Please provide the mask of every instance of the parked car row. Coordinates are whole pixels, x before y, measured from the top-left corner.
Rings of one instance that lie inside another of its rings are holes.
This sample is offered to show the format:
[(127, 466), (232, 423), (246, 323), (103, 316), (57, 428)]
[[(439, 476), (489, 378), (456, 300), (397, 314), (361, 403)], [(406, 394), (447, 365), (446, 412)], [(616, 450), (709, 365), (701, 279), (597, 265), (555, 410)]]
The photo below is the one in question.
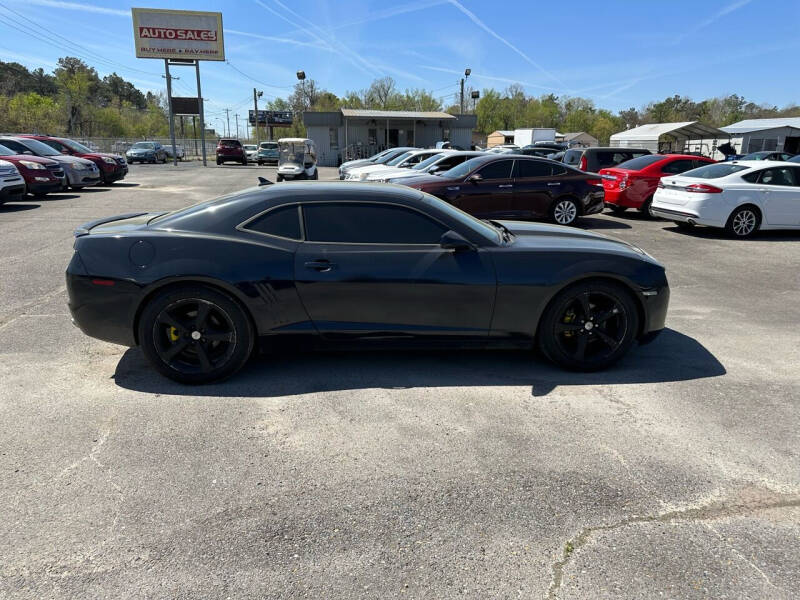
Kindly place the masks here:
[[(73, 140), (51, 136), (26, 134), (0, 134), (0, 156), (4, 162), (6, 171), (11, 164), (24, 183), (24, 189), (20, 195), (31, 194), (37, 197), (71, 188), (75, 190), (100, 184), (108, 185), (125, 177), (128, 171), (126, 159), (120, 156), (95, 151)], [(10, 199), (6, 190), (2, 202)]]

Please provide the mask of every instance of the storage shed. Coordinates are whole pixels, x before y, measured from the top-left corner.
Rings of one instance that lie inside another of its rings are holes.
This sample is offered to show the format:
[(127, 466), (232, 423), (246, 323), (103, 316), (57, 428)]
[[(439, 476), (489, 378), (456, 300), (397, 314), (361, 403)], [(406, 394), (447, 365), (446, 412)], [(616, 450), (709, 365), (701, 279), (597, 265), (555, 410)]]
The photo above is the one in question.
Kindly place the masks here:
[(715, 152), (718, 145), (728, 141), (729, 135), (720, 129), (698, 122), (685, 122), (650, 124), (644, 125), (614, 134), (610, 138), (610, 147), (646, 148), (655, 153), (682, 152), (699, 152), (709, 157)]
[(515, 132), (512, 130), (498, 130), (491, 133), (487, 136), (487, 147), (489, 148), (500, 145), (507, 144), (514, 144), (514, 138)]
[(731, 138), (731, 143), (739, 154), (744, 154), (763, 150), (774, 151), (783, 151), (794, 154), (800, 154), (800, 117), (787, 118), (751, 119), (741, 121), (722, 128)]
[(344, 108), (334, 112), (304, 112), (303, 117), (307, 137), (315, 141), (319, 166), (337, 166), (345, 161), (370, 156), (387, 148), (402, 146), (412, 146), (422, 148), (434, 147), (438, 141), (449, 141), (455, 145), (469, 150), (472, 140), (472, 133), (477, 121), (476, 115), (454, 115), (442, 112), (390, 111), (351, 109)]
[[(600, 145), (598, 139), (585, 132), (574, 132), (570, 133), (557, 134), (557, 140), (568, 144), (570, 148), (575, 147), (596, 147)], [(558, 138), (560, 136), (560, 141)]]

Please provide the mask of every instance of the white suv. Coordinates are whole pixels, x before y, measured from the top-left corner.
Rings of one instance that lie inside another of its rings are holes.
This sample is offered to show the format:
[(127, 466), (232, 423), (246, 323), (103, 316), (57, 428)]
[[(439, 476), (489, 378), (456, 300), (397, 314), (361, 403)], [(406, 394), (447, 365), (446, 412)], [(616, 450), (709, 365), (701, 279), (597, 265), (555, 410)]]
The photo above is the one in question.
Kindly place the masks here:
[(748, 238), (759, 230), (778, 229), (800, 229), (800, 165), (793, 162), (763, 161), (732, 161), (711, 164), (673, 176), (665, 176), (661, 178), (650, 209), (652, 215), (671, 220), (681, 227), (700, 225), (723, 228), (734, 238)]
[(0, 160), (0, 204), (10, 201), (15, 201), (20, 200), (25, 196), (26, 186), (24, 180), (13, 163), (4, 160)]

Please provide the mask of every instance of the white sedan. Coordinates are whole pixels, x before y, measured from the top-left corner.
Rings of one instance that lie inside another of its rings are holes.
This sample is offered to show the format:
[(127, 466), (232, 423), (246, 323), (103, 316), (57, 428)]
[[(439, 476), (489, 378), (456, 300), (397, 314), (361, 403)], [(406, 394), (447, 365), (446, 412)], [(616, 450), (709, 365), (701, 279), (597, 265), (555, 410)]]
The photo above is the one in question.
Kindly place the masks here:
[(478, 151), (466, 151), (444, 150), (440, 154), (434, 155), (408, 169), (400, 169), (375, 172), (369, 175), (366, 180), (384, 182), (401, 183), (403, 179), (428, 174), (434, 174), (446, 171), (462, 163), (469, 159), (486, 154)]
[(405, 168), (408, 169), (432, 156), (442, 153), (442, 149), (429, 149), (425, 150), (411, 150), (401, 154), (395, 158), (384, 164), (378, 164), (354, 168), (347, 173), (345, 180), (354, 180), (361, 181), (366, 180), (369, 175), (376, 172), (389, 169)]
[(800, 229), (800, 165), (792, 162), (762, 161), (733, 161), (712, 164), (688, 171), (680, 175), (661, 177), (650, 210), (652, 215), (670, 220), (682, 227), (701, 225), (723, 228), (734, 238), (748, 238), (759, 230), (778, 229)]

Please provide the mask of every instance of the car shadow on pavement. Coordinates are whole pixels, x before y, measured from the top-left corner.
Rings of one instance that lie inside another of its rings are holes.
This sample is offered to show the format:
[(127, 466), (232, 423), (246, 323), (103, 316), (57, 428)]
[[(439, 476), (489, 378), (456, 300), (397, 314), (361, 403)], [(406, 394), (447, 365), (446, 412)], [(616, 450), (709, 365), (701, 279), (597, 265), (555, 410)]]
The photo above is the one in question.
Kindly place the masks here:
[(30, 210), (41, 207), (41, 204), (23, 203), (8, 203), (0, 205), (0, 213), (8, 213), (24, 211)]
[(252, 360), (246, 368), (229, 380), (202, 386), (187, 386), (176, 383), (158, 374), (148, 363), (138, 348), (127, 349), (120, 360), (113, 377), (117, 386), (134, 391), (167, 395), (230, 397), (277, 397), (331, 391), (377, 388), (388, 389), (487, 386), (530, 386), (532, 396), (545, 396), (558, 387), (576, 385), (614, 385), (684, 381), (720, 376), (726, 373), (724, 366), (704, 347), (694, 339), (667, 328), (655, 341), (647, 345), (633, 348), (629, 355), (609, 370), (593, 373), (564, 372), (530, 351), (367, 351), (266, 354)]
[(108, 189), (121, 188), (136, 187), (141, 185), (139, 183), (129, 182), (120, 182), (119, 181), (109, 184), (105, 184), (101, 183), (96, 187), (100, 188)]
[(800, 241), (800, 231), (786, 230), (769, 230), (756, 232), (753, 237), (739, 240), (735, 239), (728, 235), (726, 231), (720, 228), (706, 227), (680, 228), (674, 225), (664, 227), (664, 230), (691, 237), (703, 239), (714, 239), (732, 241), (740, 243), (753, 242), (761, 242)]
[(576, 221), (575, 226), (579, 228), (590, 230), (611, 229), (631, 229), (632, 227), (626, 223), (618, 221), (588, 217), (582, 217)]

